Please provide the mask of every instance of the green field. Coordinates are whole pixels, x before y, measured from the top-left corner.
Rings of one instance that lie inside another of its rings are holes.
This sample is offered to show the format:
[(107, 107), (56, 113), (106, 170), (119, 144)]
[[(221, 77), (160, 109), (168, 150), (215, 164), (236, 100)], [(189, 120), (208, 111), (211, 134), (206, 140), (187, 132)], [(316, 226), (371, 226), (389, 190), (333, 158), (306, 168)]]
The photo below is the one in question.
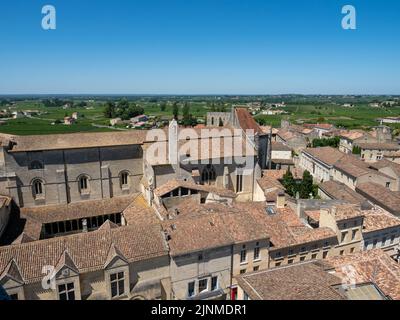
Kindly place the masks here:
[[(40, 114), (32, 118), (24, 118), (4, 120), (0, 128), (0, 132), (9, 134), (30, 135), (65, 133), (111, 131), (115, 129), (109, 127), (109, 120), (103, 115), (105, 100), (89, 100), (86, 107), (64, 109), (60, 107), (45, 107), (40, 100), (23, 100), (15, 103), (11, 110), (39, 110)], [(337, 126), (352, 129), (360, 128), (365, 129), (378, 124), (376, 118), (392, 116), (400, 116), (400, 107), (384, 108), (372, 108), (365, 102), (356, 104), (355, 108), (346, 108), (339, 104), (323, 101), (301, 102), (295, 101), (282, 108), (289, 114), (279, 115), (255, 115), (256, 120), (261, 124), (279, 127), (282, 119), (287, 119), (294, 123), (311, 123), (322, 122), (331, 123)], [(167, 120), (173, 118), (172, 101), (167, 100), (151, 101), (143, 99), (134, 102), (144, 109), (146, 115), (156, 117), (156, 119)], [(210, 109), (210, 99), (198, 99), (189, 100), (191, 114), (199, 120), (204, 120), (206, 114)], [(57, 120), (62, 121), (65, 116), (71, 116), (73, 112), (78, 112), (80, 116), (77, 123), (69, 126), (62, 124), (52, 124)], [(228, 112), (234, 102), (227, 100), (220, 103)], [(161, 111), (161, 101), (168, 101), (165, 110)], [(179, 106), (182, 111), (183, 100), (179, 100)], [(392, 126), (399, 131), (400, 126)]]
[(340, 127), (351, 129), (365, 129), (379, 124), (377, 118), (393, 116), (400, 116), (400, 107), (396, 107), (384, 109), (371, 108), (367, 105), (358, 105), (352, 108), (347, 108), (337, 105), (330, 104), (324, 105), (297, 105), (289, 105), (284, 108), (282, 108), (290, 114), (272, 116), (264, 115), (256, 116), (257, 121), (263, 124), (271, 124), (275, 127), (279, 127), (282, 119), (287, 119), (294, 123), (312, 123), (321, 122), (330, 123)]

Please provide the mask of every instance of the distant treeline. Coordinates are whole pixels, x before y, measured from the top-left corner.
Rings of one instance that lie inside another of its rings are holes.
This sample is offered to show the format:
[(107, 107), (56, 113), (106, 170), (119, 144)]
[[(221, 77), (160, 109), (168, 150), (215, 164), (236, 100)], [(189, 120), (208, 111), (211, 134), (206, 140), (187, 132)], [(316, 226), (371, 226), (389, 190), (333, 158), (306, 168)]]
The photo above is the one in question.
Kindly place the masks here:
[(120, 118), (123, 120), (128, 120), (136, 116), (140, 115), (144, 113), (144, 109), (134, 103), (127, 102), (129, 101), (125, 99), (124, 99), (120, 101), (116, 103), (117, 102), (112, 102), (110, 101), (105, 103), (104, 116), (107, 118)]
[(75, 102), (77, 101), (70, 100), (66, 100), (55, 98), (57, 99), (47, 99), (41, 100), (42, 104), (46, 107), (61, 107), (65, 106), (81, 108), (87, 106), (87, 102), (83, 101)]

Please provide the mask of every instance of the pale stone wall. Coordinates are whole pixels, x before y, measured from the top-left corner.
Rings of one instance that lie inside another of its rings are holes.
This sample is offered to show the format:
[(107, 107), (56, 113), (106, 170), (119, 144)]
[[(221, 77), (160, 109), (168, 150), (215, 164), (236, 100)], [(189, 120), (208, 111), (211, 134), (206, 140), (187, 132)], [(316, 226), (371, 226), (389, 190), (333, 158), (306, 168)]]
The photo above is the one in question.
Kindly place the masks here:
[(220, 121), (222, 121), (224, 127), (232, 123), (231, 118), (231, 113), (227, 112), (208, 112), (207, 115), (207, 126), (212, 126), (210, 127), (218, 126), (220, 125)]
[(272, 159), (284, 159), (291, 160), (292, 158), (292, 152), (290, 151), (276, 151), (272, 150), (272, 156), (271, 154)]
[[(195, 295), (198, 295), (198, 280), (200, 279), (207, 278), (210, 287), (211, 277), (218, 276), (218, 281), (219, 287), (228, 293), (228, 289), (231, 284), (231, 246), (227, 246), (201, 252), (197, 252), (180, 256), (171, 257), (171, 267), (170, 265), (171, 282), (174, 299), (184, 300), (188, 298), (188, 285), (190, 282), (195, 281)], [(199, 260), (199, 255), (202, 255), (202, 259)]]
[(269, 263), (269, 268), (273, 268), (306, 261), (321, 259), (325, 259), (335, 255), (335, 246), (337, 243), (337, 239), (333, 238), (325, 240), (316, 241), (304, 244), (293, 246), (289, 248), (275, 249), (269, 251), (270, 258)]
[(392, 182), (391, 190), (394, 191), (400, 191), (400, 176), (395, 173), (391, 168), (387, 167), (379, 170), (381, 172), (393, 178), (394, 180), (393, 184)]
[[(7, 173), (16, 177), (7, 180), (9, 192), (20, 206), (28, 207), (37, 205), (62, 204), (86, 200), (100, 199), (140, 192), (139, 183), (143, 175), (143, 153), (141, 147), (133, 145), (117, 147), (51, 151), (35, 152), (7, 153), (5, 158)], [(44, 198), (39, 200), (34, 198), (32, 190), (32, 181), (38, 178), (44, 181)], [(81, 175), (89, 176), (90, 193), (83, 195), (79, 192), (78, 180)], [(123, 171), (129, 173), (129, 188), (122, 188), (120, 184), (120, 175)], [(44, 169), (30, 170), (31, 161), (39, 161), (44, 165)]]
[(313, 177), (315, 181), (320, 182), (325, 181), (329, 181), (331, 178), (331, 173), (332, 169), (326, 165), (319, 161), (318, 161), (303, 151), (300, 155), (299, 166), (303, 169), (309, 171)]
[[(269, 265), (269, 255), (268, 251), (269, 247), (269, 240), (265, 239), (265, 240), (256, 241), (233, 245), (233, 268), (232, 273), (233, 277), (238, 276), (241, 272), (249, 273), (257, 270), (254, 269), (258, 267), (258, 270), (263, 270), (268, 269)], [(244, 248), (246, 251), (246, 261), (241, 263), (241, 252)], [(258, 259), (254, 259), (254, 251), (257, 246), (260, 253)], [(233, 278), (233, 285), (237, 285), (235, 278)]]
[(385, 251), (392, 255), (397, 254), (397, 249), (400, 244), (400, 227), (393, 227), (366, 233), (363, 233), (363, 240), (361, 243), (361, 250), (371, 250), (376, 248), (380, 248)]

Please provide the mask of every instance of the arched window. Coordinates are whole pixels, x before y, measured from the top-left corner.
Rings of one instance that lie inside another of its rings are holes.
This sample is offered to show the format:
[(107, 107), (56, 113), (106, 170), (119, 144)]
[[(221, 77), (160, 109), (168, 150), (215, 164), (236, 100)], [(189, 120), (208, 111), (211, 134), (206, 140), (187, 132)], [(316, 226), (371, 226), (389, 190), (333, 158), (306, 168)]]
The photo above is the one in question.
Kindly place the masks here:
[(216, 174), (215, 170), (213, 166), (209, 164), (203, 169), (202, 174), (202, 182), (206, 184), (210, 184), (216, 180)]
[(124, 171), (120, 173), (120, 184), (121, 188), (128, 188), (129, 186), (129, 173), (130, 172)]
[(85, 175), (83, 175), (79, 177), (79, 182), (78, 180), (79, 185), (79, 189), (80, 193), (88, 193), (90, 189), (89, 182), (89, 177)]
[(43, 181), (39, 179), (35, 179), (32, 183), (32, 190), (34, 198), (38, 198), (43, 197), (44, 193), (44, 190)]
[(35, 170), (44, 169), (44, 166), (42, 162), (35, 160), (36, 161), (32, 161), (30, 164), (30, 167), (28, 167), (32, 170)]

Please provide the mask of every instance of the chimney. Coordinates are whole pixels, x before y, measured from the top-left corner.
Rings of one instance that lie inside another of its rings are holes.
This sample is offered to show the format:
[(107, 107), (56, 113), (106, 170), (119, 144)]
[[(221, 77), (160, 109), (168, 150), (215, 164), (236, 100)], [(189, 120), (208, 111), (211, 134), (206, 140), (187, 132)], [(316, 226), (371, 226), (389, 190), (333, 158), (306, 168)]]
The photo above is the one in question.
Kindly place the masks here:
[(277, 195), (277, 199), (276, 204), (277, 209), (281, 209), (285, 207), (286, 203), (285, 194), (282, 192), (281, 192)]
[(302, 208), (301, 204), (299, 200), (297, 200), (296, 205), (296, 212), (298, 217), (301, 218), (302, 212), (301, 208), (302, 210)]
[(224, 171), (223, 182), (223, 186), (225, 189), (229, 189), (229, 168), (226, 166), (224, 166)]

